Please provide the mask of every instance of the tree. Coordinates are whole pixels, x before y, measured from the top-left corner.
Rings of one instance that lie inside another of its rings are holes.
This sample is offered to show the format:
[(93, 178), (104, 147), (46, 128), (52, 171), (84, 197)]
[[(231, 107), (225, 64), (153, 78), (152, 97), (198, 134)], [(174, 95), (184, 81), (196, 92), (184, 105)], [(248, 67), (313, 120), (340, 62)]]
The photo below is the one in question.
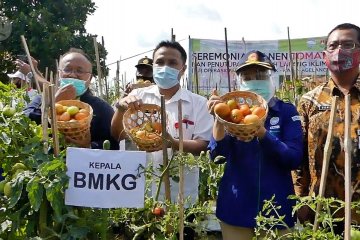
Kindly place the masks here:
[[(88, 16), (94, 13), (96, 9), (95, 3), (90, 0), (2, 0), (0, 4), (0, 15), (6, 16), (13, 24), (12, 36), (0, 43), (0, 52), (7, 52), (11, 54), (14, 59), (16, 55), (25, 53), (22, 45), (20, 36), (24, 35), (26, 39), (31, 55), (40, 61), (39, 68), (43, 71), (45, 67), (49, 67), (49, 70), (56, 71), (56, 59), (72, 47), (81, 48), (89, 55), (91, 59), (95, 62), (95, 54), (92, 37), (95, 36), (86, 32), (85, 25)], [(100, 58), (103, 62), (106, 58), (107, 53), (102, 45), (98, 43)], [(94, 67), (94, 73), (96, 73), (96, 67)]]

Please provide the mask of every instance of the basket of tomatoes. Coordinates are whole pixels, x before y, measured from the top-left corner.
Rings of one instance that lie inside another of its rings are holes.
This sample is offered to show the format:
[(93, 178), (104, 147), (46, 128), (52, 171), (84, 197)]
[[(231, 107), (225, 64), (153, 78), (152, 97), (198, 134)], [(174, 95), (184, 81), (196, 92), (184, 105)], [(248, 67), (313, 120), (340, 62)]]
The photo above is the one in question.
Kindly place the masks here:
[(143, 104), (139, 110), (129, 109), (124, 113), (123, 119), (123, 123), (124, 129), (131, 140), (136, 144), (138, 149), (142, 151), (152, 152), (157, 151), (162, 149), (162, 133), (161, 114), (161, 110), (160, 106), (153, 104)]
[(264, 123), (268, 113), (268, 108), (267, 103), (264, 98), (259, 95), (249, 91), (234, 91), (225, 94), (219, 98), (223, 101), (217, 104), (214, 109), (215, 115), (218, 121), (224, 125), (226, 131), (231, 135), (243, 141), (248, 142), (252, 140), (259, 129)]
[(93, 115), (93, 111), (92, 107), (88, 104), (84, 102), (77, 100), (63, 100), (55, 103), (56, 116), (57, 122), (57, 126), (59, 131), (66, 136), (76, 140), (82, 140), (80, 141), (86, 140), (90, 143), (91, 139), (90, 130), (90, 126)]

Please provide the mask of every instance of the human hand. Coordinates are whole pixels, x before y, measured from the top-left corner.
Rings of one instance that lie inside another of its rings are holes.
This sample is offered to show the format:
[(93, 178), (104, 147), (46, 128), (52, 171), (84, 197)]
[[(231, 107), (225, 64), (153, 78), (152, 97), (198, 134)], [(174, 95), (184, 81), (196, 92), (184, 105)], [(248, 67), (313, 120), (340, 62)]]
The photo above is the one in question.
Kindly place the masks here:
[(126, 109), (130, 108), (135, 110), (139, 110), (142, 104), (142, 100), (135, 96), (127, 96), (123, 98), (122, 97), (119, 101), (118, 99), (118, 104), (121, 108)]
[(208, 110), (210, 114), (214, 115), (214, 109), (215, 105), (221, 102), (220, 97), (219, 97), (216, 89), (213, 89), (212, 92), (212, 94), (207, 103)]
[(260, 139), (262, 139), (265, 135), (267, 130), (265, 128), (263, 124), (255, 134), (255, 136), (259, 138)]
[(126, 86), (125, 93), (128, 94), (133, 90), (132, 85), (133, 84), (128, 83)]
[(60, 88), (59, 88), (55, 94), (55, 102), (57, 102), (63, 100), (72, 100), (76, 98), (76, 89), (71, 84), (67, 84)]
[(16, 65), (19, 71), (25, 75), (27, 75), (30, 71), (31, 73), (31, 68), (29, 64), (19, 59), (16, 59), (15, 61), (15, 65)]

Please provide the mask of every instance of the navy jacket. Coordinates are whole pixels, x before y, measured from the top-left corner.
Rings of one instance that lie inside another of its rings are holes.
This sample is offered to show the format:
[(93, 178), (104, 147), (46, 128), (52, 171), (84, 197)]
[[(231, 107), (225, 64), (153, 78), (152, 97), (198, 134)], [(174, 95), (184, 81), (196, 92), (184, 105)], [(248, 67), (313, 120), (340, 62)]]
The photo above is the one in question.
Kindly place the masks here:
[[(118, 150), (119, 146), (118, 142), (113, 139), (111, 135), (111, 122), (114, 112), (113, 108), (109, 104), (103, 100), (91, 94), (91, 93), (88, 89), (84, 94), (80, 96), (80, 101), (87, 103), (93, 108), (93, 117), (91, 122), (91, 126), (90, 130), (91, 134), (91, 149), (102, 149), (102, 144), (104, 140), (110, 140), (112, 150)], [(37, 124), (41, 124), (41, 95), (37, 95), (33, 100), (24, 110), (24, 114), (28, 116), (32, 120), (36, 122)]]
[(223, 140), (216, 142), (212, 136), (208, 147), (210, 151), (212, 160), (219, 155), (226, 157), (226, 164), (223, 176), (220, 183), (217, 202), (216, 216), (222, 221), (231, 225), (252, 228), (256, 226), (255, 217), (262, 208), (264, 199), (269, 200), (274, 194), (276, 205), (280, 205), (281, 209), (278, 211), (280, 215), (286, 215), (285, 220), (289, 227), (294, 226), (295, 219), (291, 215), (292, 207), (295, 203), (294, 201), (287, 199), (288, 195), (294, 195), (294, 189), (291, 174), (291, 170), (296, 169), (301, 163), (303, 151), (302, 131), (300, 118), (295, 106), (274, 98), (270, 102), (269, 112), (265, 122), (266, 134), (263, 139), (259, 140), (255, 138), (249, 142), (242, 142), (227, 134)]

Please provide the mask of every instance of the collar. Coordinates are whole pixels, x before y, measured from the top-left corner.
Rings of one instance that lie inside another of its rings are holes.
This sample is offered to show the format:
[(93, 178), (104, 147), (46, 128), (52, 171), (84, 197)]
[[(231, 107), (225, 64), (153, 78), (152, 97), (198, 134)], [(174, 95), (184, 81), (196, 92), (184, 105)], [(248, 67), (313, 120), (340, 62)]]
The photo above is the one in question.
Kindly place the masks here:
[(279, 104), (279, 100), (278, 98), (274, 96), (275, 97), (272, 97), (268, 103), (268, 107), (273, 110), (276, 111), (280, 111)]
[[(188, 91), (187, 90), (180, 87), (178, 91), (172, 96), (172, 98), (167, 101), (166, 102), (166, 103), (170, 103), (178, 101), (181, 99), (184, 101), (191, 102), (191, 98)], [(149, 87), (146, 92), (149, 93), (154, 94), (157, 98), (161, 99), (161, 97), (158, 86), (156, 85), (152, 85), (154, 86)]]
[[(337, 94), (333, 91), (336, 91), (341, 92), (337, 86), (336, 85), (332, 78), (330, 78), (328, 84), (329, 90), (330, 88), (330, 93), (332, 93), (332, 95)], [(353, 88), (357, 89), (360, 93), (360, 75), (358, 75), (356, 81), (353, 86), (352, 88)]]

